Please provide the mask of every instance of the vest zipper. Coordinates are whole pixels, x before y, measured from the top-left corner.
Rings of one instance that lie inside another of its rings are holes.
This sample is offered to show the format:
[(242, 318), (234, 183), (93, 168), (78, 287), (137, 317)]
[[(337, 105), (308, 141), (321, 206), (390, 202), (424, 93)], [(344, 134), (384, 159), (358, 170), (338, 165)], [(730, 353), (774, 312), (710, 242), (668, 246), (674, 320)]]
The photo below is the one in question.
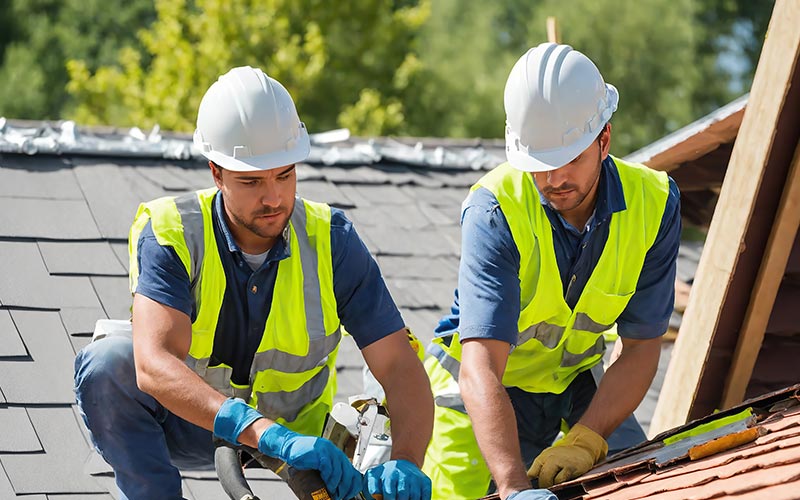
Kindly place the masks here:
[(567, 288), (565, 295), (565, 300), (569, 299), (569, 294), (572, 286), (576, 280), (576, 276), (574, 273), (571, 277), (569, 282)]

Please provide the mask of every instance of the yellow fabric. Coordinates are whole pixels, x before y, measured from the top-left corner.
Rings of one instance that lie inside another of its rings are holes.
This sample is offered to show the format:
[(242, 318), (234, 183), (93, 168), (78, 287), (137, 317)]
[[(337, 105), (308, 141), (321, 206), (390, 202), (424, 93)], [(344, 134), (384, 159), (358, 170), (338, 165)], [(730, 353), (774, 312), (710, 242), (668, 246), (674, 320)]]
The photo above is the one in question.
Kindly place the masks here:
[[(557, 345), (549, 348), (535, 336), (515, 347), (510, 355), (503, 380), (504, 385), (518, 387), (532, 393), (562, 393), (579, 373), (590, 368), (602, 359), (604, 334), (615, 334), (615, 322), (633, 295), (647, 251), (655, 241), (664, 211), (669, 190), (667, 174), (614, 158), (623, 187), (626, 209), (611, 216), (608, 240), (596, 267), (573, 311), (565, 302), (552, 239), (552, 228), (543, 208), (531, 175), (504, 164), (485, 175), (473, 188), (485, 187), (494, 193), (504, 213), (521, 257), (519, 274), (521, 309), (518, 325), (520, 333), (539, 325), (564, 331)], [(433, 481), (434, 496), (438, 498), (476, 498), (484, 495), (489, 483), (488, 470), (481, 456), (467, 415), (442, 406), (440, 397), (459, 393), (455, 380), (436, 358), (429, 358), (426, 363), (437, 405), (435, 414), (434, 435), (425, 459), (425, 471)], [(456, 333), (451, 339), (438, 338), (433, 340), (451, 360), (461, 361), (461, 344)], [(595, 332), (574, 328), (579, 315), (607, 329)], [(580, 360), (572, 366), (561, 366), (571, 356)], [(594, 346), (601, 346), (599, 351), (580, 359), (580, 354), (591, 353)], [(479, 465), (467, 465), (474, 458)]]
[[(422, 470), (432, 481), (432, 500), (475, 499), (486, 495), (492, 477), (482, 456), (473, 432), (470, 417), (462, 412), (436, 405), (435, 407), (433, 436), (426, 453)], [(433, 357), (425, 360), (425, 367), (430, 379), (434, 394), (451, 393), (458, 388), (449, 373), (444, 370)]]
[(688, 438), (702, 434), (731, 424), (743, 420), (751, 418), (754, 414), (752, 408), (748, 407), (740, 412), (730, 415), (699, 425), (690, 429), (668, 437), (663, 440), (664, 445), (667, 446)]
[[(306, 326), (306, 314), (304, 302), (304, 278), (297, 235), (290, 221), (289, 257), (279, 263), (271, 308), (257, 353), (275, 349), (281, 352), (301, 356), (309, 353), (309, 336)], [(210, 358), (226, 285), (225, 275), (214, 235), (212, 213), (215, 188), (196, 192), (202, 213), (205, 248), (198, 288), (194, 291), (198, 309), (192, 327), (192, 341), (189, 352), (190, 358), (199, 359)], [(270, 369), (259, 371), (251, 378), (252, 388), (247, 398), (250, 405), (256, 407), (258, 393), (296, 391), (327, 366), (329, 372), (327, 383), (321, 395), (304, 407), (293, 421), (277, 418), (278, 422), (297, 432), (316, 435), (321, 433), (325, 417), (332, 406), (336, 387), (335, 359), (338, 347), (313, 369), (297, 373), (286, 373)], [(135, 290), (139, 273), (137, 263), (136, 248), (140, 233), (149, 221), (159, 245), (173, 247), (193, 281), (191, 259), (184, 234), (180, 214), (173, 198), (162, 198), (140, 205), (129, 235), (131, 291)], [(295, 203), (304, 203), (306, 214), (306, 231), (311, 248), (316, 251), (318, 276), (325, 334), (329, 336), (338, 330), (339, 321), (333, 287), (333, 277), (330, 238), (330, 206), (299, 199)], [(201, 376), (214, 387), (225, 392), (225, 387), (219, 387), (221, 380), (226, 380), (231, 394), (248, 388), (230, 384), (230, 366), (219, 365), (207, 368), (207, 374)]]
[(409, 343), (412, 349), (420, 361), (424, 361), (424, 349), (422, 344), (410, 328), (406, 328), (406, 332)]
[[(537, 338), (543, 330), (537, 330), (536, 336), (518, 344), (509, 358), (503, 380), (504, 385), (517, 387), (533, 393), (562, 393), (579, 373), (590, 368), (602, 359), (604, 345), (599, 338), (613, 330), (615, 323), (634, 293), (646, 254), (657, 236), (669, 191), (668, 178), (665, 173), (654, 171), (642, 165), (630, 163), (614, 158), (623, 187), (626, 209), (610, 216), (608, 241), (574, 309), (570, 309), (564, 299), (552, 236), (552, 228), (543, 207), (531, 175), (515, 169), (506, 163), (486, 174), (472, 189), (483, 187), (492, 191), (500, 204), (521, 257), (519, 270), (521, 311), (517, 324), (520, 332), (543, 325), (547, 329), (560, 328), (563, 332), (555, 345), (548, 347), (545, 340)], [(460, 360), (460, 344), (456, 335), (448, 346), (440, 339), (435, 339), (450, 356)], [(589, 331), (577, 326), (581, 319), (588, 320), (600, 331)]]
[(528, 472), (529, 477), (538, 479), (539, 488), (546, 488), (578, 477), (589, 471), (595, 464), (605, 459), (608, 449), (608, 445), (604, 438), (589, 428), (581, 424), (575, 424), (563, 439), (559, 440), (556, 444), (544, 450), (534, 461)]

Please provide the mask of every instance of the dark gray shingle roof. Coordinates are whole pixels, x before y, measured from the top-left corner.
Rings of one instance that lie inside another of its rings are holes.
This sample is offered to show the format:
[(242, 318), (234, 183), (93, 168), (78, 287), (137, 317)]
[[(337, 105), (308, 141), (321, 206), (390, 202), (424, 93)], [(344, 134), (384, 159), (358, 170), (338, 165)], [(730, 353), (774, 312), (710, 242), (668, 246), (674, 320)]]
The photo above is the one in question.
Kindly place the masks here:
[[(178, 155), (159, 150), (156, 143), (140, 141), (142, 154), (136, 156), (136, 141), (119, 131), (78, 131), (84, 142), (53, 147), (63, 136), (59, 125), (30, 123), (28, 130), (5, 122), (0, 128), (0, 307), (0, 500), (24, 494), (26, 499), (71, 498), (99, 500), (118, 496), (109, 467), (91, 449), (88, 436), (74, 404), (73, 367), (74, 354), (90, 341), (95, 321), (101, 318), (127, 319), (131, 300), (127, 280), (127, 232), (139, 202), (213, 185), (207, 165), (171, 142), (170, 151), (184, 151)], [(435, 144), (416, 149), (395, 141), (374, 142), (352, 139), (339, 144), (315, 146), (311, 156), (317, 163), (298, 167), (298, 194), (345, 209), (382, 267), (387, 282), (409, 325), (427, 341), (437, 320), (449, 307), (456, 280), (459, 249), (458, 209), (468, 187), (503, 150), (481, 148), (479, 143), (450, 143), (437, 154)], [(361, 391), (362, 357), (349, 337), (339, 352), (339, 399)], [(224, 498), (212, 472), (185, 472), (184, 495), (195, 500)], [(254, 491), (264, 498), (289, 498), (289, 489), (266, 471), (250, 471)], [(470, 151), (467, 161), (458, 155)]]
[[(51, 136), (62, 137), (59, 125), (28, 123), (30, 133), (0, 121), (0, 282), (0, 500), (24, 494), (26, 499), (109, 499), (117, 496), (110, 469), (91, 448), (87, 433), (75, 408), (72, 387), (74, 354), (89, 342), (97, 318), (127, 318), (130, 301), (127, 285), (127, 232), (139, 202), (213, 185), (207, 166), (173, 137), (164, 147), (143, 140), (137, 156), (136, 141), (117, 129), (78, 132), (95, 151), (84, 143), (55, 147)], [(468, 187), (487, 169), (502, 161), (502, 145), (496, 141), (368, 140), (349, 139), (344, 142), (313, 146), (311, 162), (298, 167), (298, 194), (345, 209), (377, 261), (406, 322), (425, 343), (440, 317), (449, 309), (456, 284), (460, 243), (459, 209)], [(346, 337), (338, 358), (339, 400), (361, 391), (362, 357), (352, 341)], [(184, 496), (197, 500), (224, 498), (212, 472), (184, 472)], [(263, 498), (289, 498), (289, 489), (267, 471), (249, 471), (254, 491)], [(657, 389), (641, 407), (646, 421), (657, 396)]]

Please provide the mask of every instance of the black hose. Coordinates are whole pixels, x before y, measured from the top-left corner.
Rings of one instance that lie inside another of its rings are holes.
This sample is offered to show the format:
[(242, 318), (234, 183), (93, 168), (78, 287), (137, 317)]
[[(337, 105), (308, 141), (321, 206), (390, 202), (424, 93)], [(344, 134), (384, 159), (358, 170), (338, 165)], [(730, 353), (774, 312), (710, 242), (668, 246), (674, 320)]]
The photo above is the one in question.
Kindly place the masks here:
[(242, 450), (249, 455), (264, 468), (271, 470), (284, 480), (299, 500), (323, 500), (332, 498), (318, 471), (314, 470), (299, 470), (289, 466), (279, 459), (264, 454), (255, 449), (245, 446), (240, 446), (236, 450), (220, 440), (215, 440), (217, 447), (215, 453), (215, 468), (221, 484), (224, 490), (232, 500), (259, 500), (253, 494), (245, 479), (238, 450)]
[(259, 500), (254, 496), (245, 479), (239, 456), (239, 452), (235, 449), (223, 445), (216, 448), (215, 453), (215, 466), (216, 472), (225, 493), (233, 500)]

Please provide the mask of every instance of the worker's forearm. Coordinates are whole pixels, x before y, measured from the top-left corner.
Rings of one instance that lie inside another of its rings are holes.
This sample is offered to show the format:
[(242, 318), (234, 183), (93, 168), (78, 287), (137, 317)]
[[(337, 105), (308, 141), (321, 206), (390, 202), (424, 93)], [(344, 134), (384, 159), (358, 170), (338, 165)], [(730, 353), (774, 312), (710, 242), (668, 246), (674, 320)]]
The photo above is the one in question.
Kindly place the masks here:
[(612, 364), (604, 375), (594, 396), (591, 403), (579, 422), (606, 438), (636, 409), (644, 397), (657, 370), (660, 351), (659, 343), (650, 343), (632, 347), (625, 347), (617, 360)]
[[(167, 354), (157, 363), (137, 363), (137, 382), (141, 390), (151, 395), (170, 412), (194, 424), (213, 432), (215, 417), (221, 405), (227, 398), (207, 384), (183, 362)], [(238, 437), (239, 443), (258, 449), (258, 441), (264, 430), (275, 422), (266, 418), (261, 418), (244, 429)]]
[(481, 373), (468, 374), (462, 369), (459, 384), (463, 400), (472, 422), (474, 432), (479, 446), (497, 486), (501, 498), (505, 498), (510, 492), (528, 489), (531, 485), (522, 462), (514, 411), (505, 389), (494, 374), (488, 370)]
[(392, 439), (392, 459), (405, 459), (421, 467), (427, 447), (431, 438), (433, 423), (433, 400), (427, 375), (416, 357), (410, 356), (410, 360), (401, 369), (397, 369), (398, 376), (392, 377), (385, 388), (387, 403), (391, 419)]
[(153, 397), (168, 410), (174, 414), (205, 429), (212, 430), (215, 416), (226, 397), (212, 388), (182, 361), (167, 353), (163, 353), (154, 357), (150, 357), (147, 362), (136, 362), (137, 384), (141, 390)]

